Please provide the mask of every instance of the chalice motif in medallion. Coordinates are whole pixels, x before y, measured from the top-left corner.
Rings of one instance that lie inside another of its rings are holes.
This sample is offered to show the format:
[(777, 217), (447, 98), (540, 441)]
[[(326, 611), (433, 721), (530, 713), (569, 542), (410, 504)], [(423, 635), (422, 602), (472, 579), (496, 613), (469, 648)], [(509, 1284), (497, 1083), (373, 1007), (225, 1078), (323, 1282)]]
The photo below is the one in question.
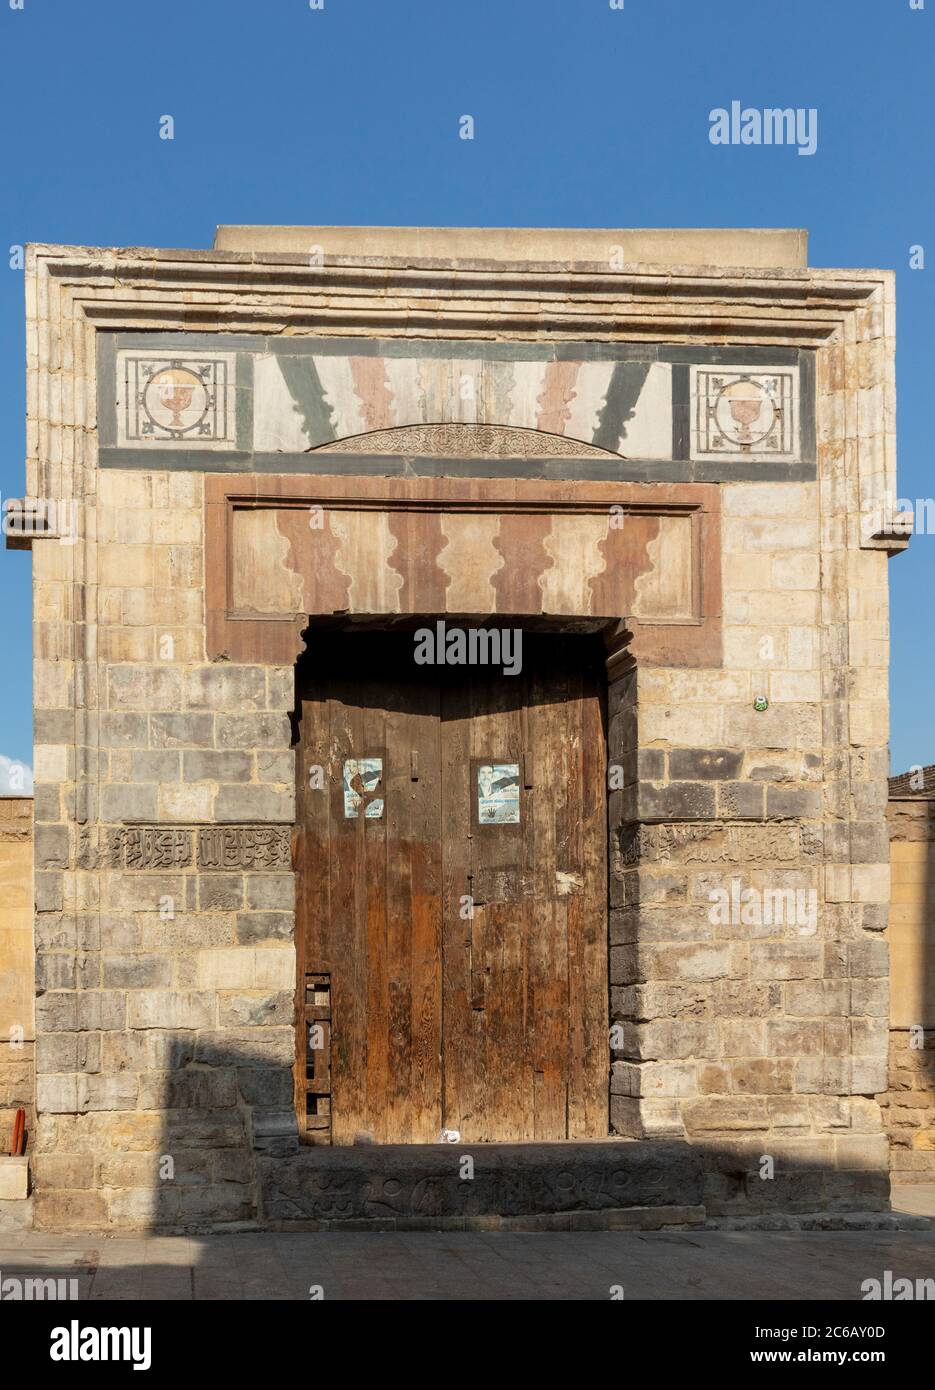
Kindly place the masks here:
[(197, 373), (184, 366), (173, 364), (153, 373), (144, 391), (144, 406), (154, 424), (164, 430), (175, 432), (188, 431), (201, 420), (209, 404), (208, 394), (204, 381)]
[(770, 392), (759, 382), (749, 378), (741, 378), (725, 386), (719, 394), (715, 408), (715, 414), (717, 425), (723, 437), (741, 447), (748, 447), (765, 439), (773, 429), (777, 421), (778, 411)]

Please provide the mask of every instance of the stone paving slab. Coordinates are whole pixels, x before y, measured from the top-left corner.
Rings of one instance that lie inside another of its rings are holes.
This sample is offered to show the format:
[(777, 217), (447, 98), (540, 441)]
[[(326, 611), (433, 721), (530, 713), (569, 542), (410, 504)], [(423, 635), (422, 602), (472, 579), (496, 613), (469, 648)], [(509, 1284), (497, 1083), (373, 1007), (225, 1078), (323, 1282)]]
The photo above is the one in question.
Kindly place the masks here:
[(305, 1301), (319, 1285), (326, 1300), (607, 1300), (613, 1287), (621, 1285), (628, 1300), (860, 1299), (860, 1282), (890, 1269), (896, 1277), (935, 1278), (935, 1228), (926, 1231), (859, 1232), (517, 1233), (264, 1233), (191, 1237), (31, 1237), (0, 1240), (0, 1269), (3, 1278), (59, 1275), (78, 1278), (80, 1299), (113, 1300)]

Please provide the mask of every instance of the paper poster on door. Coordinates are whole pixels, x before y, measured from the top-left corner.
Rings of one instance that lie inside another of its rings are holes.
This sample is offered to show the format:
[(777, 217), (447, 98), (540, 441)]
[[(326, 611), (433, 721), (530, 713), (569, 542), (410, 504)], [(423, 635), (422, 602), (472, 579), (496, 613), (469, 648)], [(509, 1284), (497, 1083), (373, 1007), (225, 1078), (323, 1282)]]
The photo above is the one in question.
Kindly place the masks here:
[(519, 800), (519, 764), (485, 764), (478, 769), (478, 819), (481, 824), (514, 824), (520, 821)]
[(345, 759), (343, 766), (344, 815), (346, 819), (357, 819), (362, 804), (364, 819), (379, 819), (383, 817), (384, 799), (375, 795), (382, 779), (383, 763), (382, 758)]

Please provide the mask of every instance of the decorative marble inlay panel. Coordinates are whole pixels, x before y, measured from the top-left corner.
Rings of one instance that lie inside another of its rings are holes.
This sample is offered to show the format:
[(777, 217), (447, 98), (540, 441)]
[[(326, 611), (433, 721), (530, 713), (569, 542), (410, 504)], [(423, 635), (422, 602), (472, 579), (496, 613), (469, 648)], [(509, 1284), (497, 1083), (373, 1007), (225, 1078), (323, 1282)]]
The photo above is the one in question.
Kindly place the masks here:
[(101, 466), (139, 468), (142, 450), (157, 448), (166, 468), (348, 475), (539, 477), (578, 480), (684, 481), (801, 480), (815, 476), (814, 354), (787, 347), (591, 342), (511, 342), (189, 333), (99, 334), (99, 434)]
[(426, 508), (371, 510), (340, 506), (314, 508), (240, 506), (231, 513), (231, 611), (243, 617), (262, 615), (282, 617), (306, 613), (507, 612), (578, 616), (624, 614), (659, 622), (681, 622), (698, 617), (694, 577), (700, 540), (689, 510), (673, 514), (642, 509), (616, 515), (609, 504), (603, 508), (546, 511), (454, 510), (442, 514)]
[(210, 660), (295, 662), (310, 617), (373, 618), (385, 615), (514, 615), (537, 620), (627, 621), (641, 657), (675, 663), (712, 665), (720, 649), (719, 488), (712, 484), (567, 483), (528, 480), (521, 486), (483, 479), (355, 478), (351, 498), (346, 478), (231, 477), (219, 472), (205, 479), (207, 648)]
[(234, 439), (235, 393), (235, 353), (177, 356), (125, 351), (118, 354), (116, 383), (118, 443), (122, 445), (160, 445), (169, 447), (232, 444)]
[[(360, 452), (370, 452), (370, 436), (376, 435), (377, 452), (387, 452), (387, 431), (412, 427), (499, 425), (513, 432), (511, 446), (519, 456), (580, 454), (582, 444), (621, 457), (668, 458), (672, 440), (672, 370), (669, 364), (645, 361), (588, 360), (586, 347), (557, 361), (548, 349), (540, 349), (537, 356), (519, 355), (508, 345), (482, 356), (467, 344), (452, 343), (444, 356), (415, 344), (373, 345), (384, 350), (363, 355), (317, 350), (311, 342), (304, 353), (279, 350), (255, 358), (256, 381), (264, 384), (254, 397), (254, 448), (261, 452), (316, 448), (355, 438)], [(414, 453), (432, 448), (432, 435), (425, 439), (409, 438)], [(543, 443), (534, 451), (523, 431), (537, 431)], [(453, 452), (457, 433), (448, 440), (445, 452)], [(395, 452), (407, 452), (401, 439)]]
[(757, 368), (730, 370), (698, 366), (691, 369), (691, 455), (693, 459), (746, 459), (753, 456), (788, 462), (797, 456), (799, 400), (799, 373), (796, 367), (782, 367), (767, 371)]

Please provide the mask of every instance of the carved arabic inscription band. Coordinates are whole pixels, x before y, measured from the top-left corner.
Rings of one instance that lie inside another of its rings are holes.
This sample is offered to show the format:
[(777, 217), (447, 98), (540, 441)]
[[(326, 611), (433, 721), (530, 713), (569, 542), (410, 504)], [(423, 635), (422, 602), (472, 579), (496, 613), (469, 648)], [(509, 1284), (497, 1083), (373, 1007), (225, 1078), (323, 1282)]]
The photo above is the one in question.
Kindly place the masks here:
[(113, 868), (143, 870), (182, 869), (195, 865), (199, 869), (267, 871), (291, 869), (291, 829), (283, 826), (172, 828), (163, 827), (121, 827), (110, 832), (108, 852), (109, 866)]

